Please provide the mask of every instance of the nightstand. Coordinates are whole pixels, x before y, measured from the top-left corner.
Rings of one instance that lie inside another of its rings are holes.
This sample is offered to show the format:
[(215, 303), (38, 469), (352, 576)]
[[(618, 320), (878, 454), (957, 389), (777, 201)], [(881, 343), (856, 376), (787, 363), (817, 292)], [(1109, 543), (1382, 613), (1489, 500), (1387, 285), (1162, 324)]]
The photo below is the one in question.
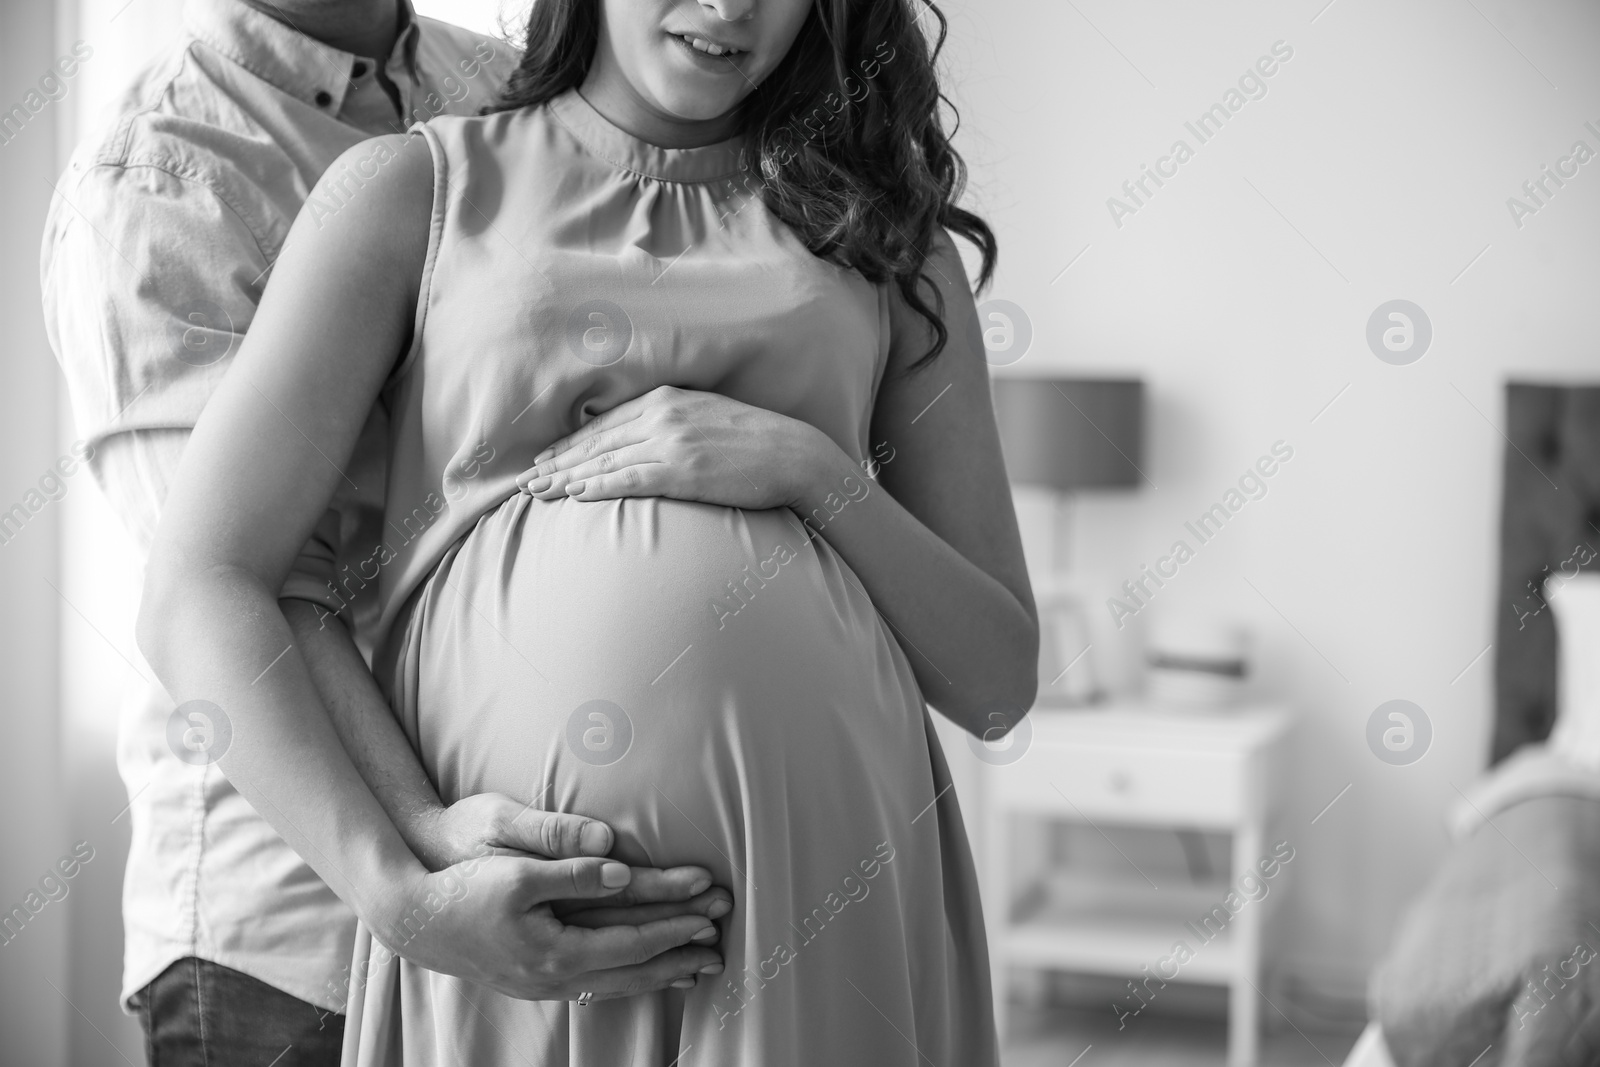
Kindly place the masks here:
[[(1004, 1034), (1009, 967), (1127, 977), (1158, 996), (1162, 980), (1224, 985), (1229, 988), (1228, 1067), (1252, 1067), (1257, 1056), (1263, 919), (1281, 898), (1289, 864), (1275, 863), (1270, 834), (1289, 718), (1279, 707), (1257, 706), (1221, 711), (1163, 711), (1139, 705), (1117, 704), (1081, 709), (1036, 707), (1030, 714), (1031, 742), (1015, 762), (984, 768), (984, 887), (996, 998), (997, 1022)], [(1135, 826), (1216, 832), (1231, 835), (1231, 863), (1226, 882), (1169, 884), (1173, 879), (1152, 880), (1128, 861), (1130, 878), (1095, 884), (1044, 869), (1035, 850), (1015, 848), (1018, 817), (1083, 824), (1097, 830)], [(1193, 951), (1181, 961), (1172, 953), (1180, 941)], [(1229, 909), (1227, 895), (1244, 880), (1246, 892), (1235, 895)], [(1128, 1007), (1144, 1003), (1129, 991)]]

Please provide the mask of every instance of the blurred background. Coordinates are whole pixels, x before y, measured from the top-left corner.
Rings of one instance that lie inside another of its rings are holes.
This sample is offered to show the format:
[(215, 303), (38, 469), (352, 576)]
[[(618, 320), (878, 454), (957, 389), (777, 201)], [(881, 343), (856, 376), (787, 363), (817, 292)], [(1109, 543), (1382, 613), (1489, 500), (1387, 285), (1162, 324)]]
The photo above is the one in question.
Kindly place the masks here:
[[(1340, 1063), (1366, 1018), (1366, 983), (1407, 907), (1447, 855), (1446, 812), (1489, 762), (1495, 652), (1507, 380), (1599, 383), (1600, 164), (1584, 165), (1535, 200), (1523, 188), (1582, 142), (1600, 150), (1600, 6), (1575, 0), (1242, 0), (1202, 5), (1155, 0), (944, 0), (951, 29), (943, 67), (971, 174), (968, 198), (1000, 237), (1000, 270), (981, 307), (996, 378), (1040, 381), (1066, 399), (1085, 381), (1135, 383), (1133, 424), (1097, 425), (1096, 409), (1072, 407), (1133, 471), (1104, 483), (1047, 469), (1017, 490), (1035, 582), (1058, 603), (1041, 693), (1063, 705), (1002, 746), (943, 731), (977, 854), (984, 865), (1013, 1063), (1224, 1062), (1231, 994), (1267, 1031), (1262, 1062)], [(121, 954), (119, 896), (128, 796), (114, 769), (116, 707), (140, 661), (131, 632), (139, 575), (132, 551), (86, 473), (1, 546), (0, 910), (9, 910), (79, 841), (94, 851), (69, 893), (0, 950), (0, 1062), (33, 1065), (142, 1063), (142, 1040), (115, 1005)], [(77, 437), (39, 315), (38, 244), (52, 182), (117, 87), (177, 33), (181, 0), (7, 0), (0, 12), (0, 107), (21, 99), (51, 62), (81, 40), (94, 49), (63, 95), (0, 146), (0, 313), (10, 341), (0, 368), (0, 510), (22, 497)], [(1191, 982), (1132, 999), (1142, 960), (1152, 968), (1223, 893), (1281, 841), (1292, 850), (1262, 901), (1241, 911), (1228, 954), (1197, 952)], [(1021, 915), (1074, 908), (1095, 946), (1067, 937), (1059, 959), (1007, 948), (1005, 931)], [(460, 0), (415, 0), (418, 11), (495, 34), (526, 7)], [(1218, 754), (1214, 774), (1151, 753), (1139, 719), (1104, 720), (1120, 708), (1150, 716), (1175, 750)], [(1103, 885), (1149, 887), (1169, 917), (1142, 925), (1094, 904), (1129, 895)], [(1404, 761), (1369, 738), (1375, 711), (1401, 700)], [(1048, 770), (1066, 804), (1026, 801), (1025, 774)], [(1058, 447), (1032, 433), (1008, 444), (1014, 475), (1027, 450)], [(1242, 798), (1209, 815), (1207, 805), (1231, 788)], [(1220, 502), (1227, 521), (1188, 528)], [(1221, 885), (1189, 897), (1160, 887)]]

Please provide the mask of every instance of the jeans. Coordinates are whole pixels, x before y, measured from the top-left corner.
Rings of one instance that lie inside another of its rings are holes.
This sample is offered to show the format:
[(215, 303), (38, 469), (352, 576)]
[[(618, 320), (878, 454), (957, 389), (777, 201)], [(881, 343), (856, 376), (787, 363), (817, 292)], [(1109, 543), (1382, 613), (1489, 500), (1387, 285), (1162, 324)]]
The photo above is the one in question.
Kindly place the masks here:
[(146, 1034), (146, 1054), (150, 1067), (335, 1067), (339, 1064), (345, 1016), (325, 1011), (240, 972), (209, 961), (191, 957), (177, 961), (131, 999)]

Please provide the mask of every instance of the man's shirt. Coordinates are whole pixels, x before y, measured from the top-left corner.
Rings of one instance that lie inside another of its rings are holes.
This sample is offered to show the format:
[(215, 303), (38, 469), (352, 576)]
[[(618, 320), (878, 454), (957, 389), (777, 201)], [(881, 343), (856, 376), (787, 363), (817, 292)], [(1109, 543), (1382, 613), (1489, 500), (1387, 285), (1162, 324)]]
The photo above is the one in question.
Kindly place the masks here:
[[(437, 114), (473, 114), (495, 99), (517, 58), (507, 44), (413, 14), (402, 0), (402, 28), (392, 53), (380, 62), (320, 44), (237, 0), (189, 0), (183, 38), (124, 91), (107, 126), (80, 146), (57, 186), (44, 236), (42, 275), (47, 332), (67, 378), (78, 431), (92, 451), (91, 470), (143, 551), (147, 551), (189, 432), (237, 352), (295, 216), (329, 164), (370, 135), (399, 132)], [(354, 931), (354, 915), (210, 764), (169, 740), (170, 699), (142, 684), (126, 701), (119, 724), (118, 767), (131, 798), (132, 842), (124, 888), (124, 1002), (174, 961), (192, 955), (235, 968), (322, 1008), (343, 1010)], [(380, 539), (385, 444), (381, 412), (373, 414), (345, 471), (348, 482), (283, 591), (361, 615), (363, 604), (334, 589), (338, 549)], [(359, 196), (359, 172), (345, 188)]]

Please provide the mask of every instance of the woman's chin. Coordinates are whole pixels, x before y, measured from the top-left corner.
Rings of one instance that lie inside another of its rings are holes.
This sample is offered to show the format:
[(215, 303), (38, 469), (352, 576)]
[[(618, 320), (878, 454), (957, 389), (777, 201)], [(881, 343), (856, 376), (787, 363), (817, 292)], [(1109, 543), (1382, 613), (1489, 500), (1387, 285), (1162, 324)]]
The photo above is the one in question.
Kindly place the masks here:
[(682, 122), (706, 122), (724, 117), (741, 103), (750, 88), (749, 83), (732, 67), (711, 70), (699, 69), (684, 63), (681, 58), (668, 69), (656, 71), (655, 76), (645, 80), (642, 87), (654, 105), (662, 113)]
[(681, 87), (658, 96), (658, 106), (662, 112), (680, 122), (710, 122), (723, 118), (739, 104), (742, 94), (722, 92), (714, 94), (689, 91)]

